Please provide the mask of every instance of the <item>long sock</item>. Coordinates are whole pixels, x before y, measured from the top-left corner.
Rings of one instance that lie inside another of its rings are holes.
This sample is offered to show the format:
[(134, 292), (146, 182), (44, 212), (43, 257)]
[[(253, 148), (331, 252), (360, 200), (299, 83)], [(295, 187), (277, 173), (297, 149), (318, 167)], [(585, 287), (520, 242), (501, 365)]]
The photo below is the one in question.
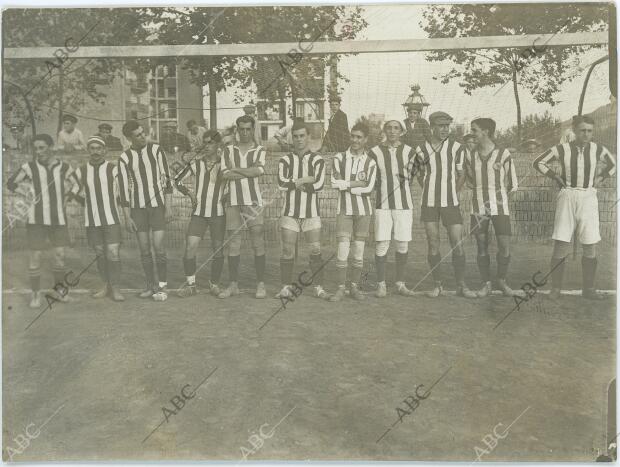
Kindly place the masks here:
[(145, 272), (146, 281), (148, 286), (153, 286), (155, 282), (154, 271), (154, 267), (152, 255), (149, 253), (141, 256), (141, 260), (144, 272)]
[(385, 280), (385, 270), (386, 256), (381, 256), (375, 255), (375, 264), (377, 272), (377, 282), (384, 282)]
[(350, 275), (351, 283), (354, 284), (360, 285), (360, 281), (363, 265), (363, 264), (362, 260), (353, 260), (351, 271)]
[(396, 265), (396, 282), (404, 282), (405, 278), (405, 273), (408, 255), (408, 252), (403, 253), (397, 252), (395, 253)]
[(156, 254), (156, 264), (157, 270), (158, 280), (161, 284), (167, 282), (167, 257), (165, 253), (160, 254)]
[(582, 255), (582, 270), (583, 286), (583, 290), (590, 289), (594, 289), (595, 278), (597, 266), (597, 258), (589, 258)]
[(28, 273), (30, 281), (32, 291), (36, 292), (40, 290), (40, 285), (41, 269), (39, 268), (29, 268)]
[(442, 280), (441, 269), (441, 255), (438, 253), (434, 255), (428, 254), (427, 258), (431, 271), (433, 278), (436, 282), (440, 282)]
[(292, 277), (294, 266), (294, 258), (287, 259), (285, 258), (281, 258), (280, 261), (281, 283), (284, 285), (289, 285), (292, 281)]
[(347, 268), (345, 264), (345, 267), (337, 267), (338, 285), (344, 285), (346, 284), (347, 274)]
[(320, 254), (310, 255), (310, 266), (314, 280), (314, 285), (322, 285), (323, 277), (323, 270), (324, 266), (322, 260), (322, 255)]
[(96, 259), (96, 260), (98, 271), (104, 283), (107, 283), (109, 279), (109, 272), (107, 269), (107, 260), (105, 256), (103, 255), (98, 255)]
[(196, 257), (191, 257), (193, 258), (183, 258), (183, 260), (184, 272), (185, 276), (191, 276), (195, 275), (196, 271)]
[(214, 258), (211, 264), (211, 277), (210, 279), (213, 284), (219, 284), (221, 276), (223, 270), (224, 260), (224, 256), (220, 256)]
[(458, 255), (453, 252), (452, 256), (452, 260), (457, 286), (458, 286), (464, 282), (465, 272), (465, 255)]
[(238, 280), (238, 273), (240, 261), (240, 255), (236, 255), (238, 256), (228, 256), (229, 278), (231, 282), (237, 282)]
[(497, 264), (497, 275), (498, 279), (506, 279), (508, 269), (511, 257), (509, 256), (506, 257), (497, 252), (496, 258)]
[(120, 260), (107, 260), (107, 268), (109, 279), (109, 283), (114, 286), (118, 285), (120, 284), (121, 264)]
[[(490, 281), (490, 259), (489, 255), (477, 255), (477, 263), (482, 281), (486, 282)], [(499, 276), (499, 261), (498, 257), (498, 278)]]
[(558, 258), (552, 257), (550, 266), (552, 282), (552, 287), (556, 289), (561, 289), (562, 287), (564, 272), (565, 262), (566, 264), (565, 258)]
[(264, 282), (264, 278), (266, 266), (266, 259), (264, 253), (263, 255), (255, 256), (255, 262), (256, 276), (257, 282)]

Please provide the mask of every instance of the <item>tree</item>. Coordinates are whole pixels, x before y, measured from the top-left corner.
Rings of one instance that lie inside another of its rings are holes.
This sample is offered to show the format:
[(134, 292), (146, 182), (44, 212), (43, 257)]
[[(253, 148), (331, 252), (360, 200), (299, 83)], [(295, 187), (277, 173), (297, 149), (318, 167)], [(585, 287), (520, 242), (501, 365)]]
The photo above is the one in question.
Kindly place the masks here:
[(522, 138), (519, 134), (519, 129), (516, 125), (502, 132), (500, 131), (496, 132), (495, 142), (502, 147), (515, 147), (518, 149), (523, 149), (523, 142), (529, 139), (536, 139), (542, 147), (551, 147), (559, 142), (561, 130), (561, 122), (552, 115), (549, 111), (545, 111), (543, 115), (535, 114), (527, 115), (522, 122), (521, 131)]
[[(517, 115), (517, 133), (520, 139), (521, 123), (521, 108), (519, 96), (519, 85), (526, 88), (537, 102), (556, 105), (555, 96), (564, 82), (571, 79), (570, 71), (578, 62), (579, 55), (590, 47), (546, 47), (544, 43), (536, 43), (529, 47), (496, 49), (435, 51), (427, 53), (427, 59), (431, 61), (449, 60), (455, 63), (454, 67), (444, 75), (433, 77), (445, 84), (457, 78), (462, 89), (470, 96), (473, 90), (512, 83)], [(529, 5), (525, 8), (520, 4), (488, 4), (432, 5), (426, 8), (420, 24), (431, 38), (562, 33), (606, 30), (608, 22), (608, 10), (606, 4), (580, 3), (560, 4), (542, 3)]]

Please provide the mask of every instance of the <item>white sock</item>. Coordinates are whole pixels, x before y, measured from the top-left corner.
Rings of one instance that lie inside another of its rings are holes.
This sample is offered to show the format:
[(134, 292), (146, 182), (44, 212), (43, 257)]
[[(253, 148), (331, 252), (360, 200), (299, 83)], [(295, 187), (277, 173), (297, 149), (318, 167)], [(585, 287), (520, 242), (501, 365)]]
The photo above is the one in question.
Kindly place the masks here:
[(159, 285), (160, 286), (158, 287), (163, 288), (167, 286), (167, 282), (161, 282), (160, 280)]
[(196, 281), (195, 275), (190, 275), (192, 276), (186, 276), (187, 283), (190, 285), (194, 285)]

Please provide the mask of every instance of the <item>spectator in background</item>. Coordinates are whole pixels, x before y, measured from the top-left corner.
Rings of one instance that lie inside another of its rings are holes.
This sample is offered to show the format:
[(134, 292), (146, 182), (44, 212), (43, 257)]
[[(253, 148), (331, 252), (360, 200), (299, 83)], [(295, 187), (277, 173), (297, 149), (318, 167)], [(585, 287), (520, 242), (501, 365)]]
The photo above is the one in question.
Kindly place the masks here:
[(187, 137), (191, 150), (194, 151), (201, 147), (203, 144), (203, 137), (206, 132), (206, 128), (198, 125), (194, 119), (188, 121), (186, 125), (188, 129)]
[(9, 149), (13, 149), (21, 151), (25, 153), (31, 153), (31, 138), (25, 135), (25, 128), (23, 122), (18, 122), (10, 125), (10, 131), (9, 135), (5, 138), (3, 138), (3, 148)]
[(64, 152), (85, 151), (86, 149), (86, 143), (82, 133), (76, 126), (78, 120), (74, 115), (66, 114), (62, 117), (63, 129), (58, 134), (57, 149)]
[(538, 152), (536, 151), (539, 149), (540, 145), (536, 139), (529, 139), (524, 142), (524, 146), (525, 152), (530, 153)]
[(466, 147), (472, 155), (476, 147), (476, 140), (473, 134), (468, 134), (464, 136), (463, 140)]
[(123, 149), (120, 139), (112, 135), (112, 126), (107, 123), (103, 123), (98, 126), (99, 131), (97, 135), (104, 140), (105, 144), (106, 150), (118, 151)]
[(254, 126), (254, 140), (256, 144), (261, 144), (261, 133), (260, 126), (258, 123), (258, 118), (256, 112), (256, 106), (250, 104), (243, 107), (244, 114), (249, 116), (253, 118), (255, 123)]
[(159, 143), (166, 153), (185, 152), (189, 150), (189, 143), (184, 135), (178, 133), (176, 123), (170, 122), (165, 125)]
[(407, 112), (408, 118), (404, 121), (406, 132), (403, 138), (403, 142), (414, 149), (423, 144), (431, 138), (431, 130), (429, 124), (421, 115), (424, 106), (420, 103), (410, 103), (407, 108)]
[(332, 96), (329, 100), (331, 115), (328, 128), (323, 141), (322, 148), (323, 151), (332, 152), (345, 152), (349, 145), (349, 130), (347, 116), (340, 108), (341, 106), (341, 100), (339, 96)]

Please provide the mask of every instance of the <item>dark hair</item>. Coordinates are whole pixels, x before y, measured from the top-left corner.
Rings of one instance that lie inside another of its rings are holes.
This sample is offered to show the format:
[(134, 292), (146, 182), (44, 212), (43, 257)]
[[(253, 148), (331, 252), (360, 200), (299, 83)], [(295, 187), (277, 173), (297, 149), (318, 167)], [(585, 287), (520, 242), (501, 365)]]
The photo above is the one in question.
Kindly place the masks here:
[(572, 123), (573, 127), (575, 127), (582, 123), (593, 125), (595, 124), (594, 120), (590, 116), (586, 115), (577, 115), (572, 117)]
[(54, 144), (53, 138), (48, 134), (38, 134), (33, 137), (32, 141), (33, 145), (35, 141), (42, 141), (46, 143), (51, 148)]
[(305, 122), (302, 118), (298, 117), (294, 119), (293, 124), (291, 130), (291, 132), (299, 130), (304, 128), (309, 135), (309, 129)]
[(128, 138), (131, 138), (133, 131), (134, 131), (142, 126), (135, 120), (129, 120), (123, 125), (122, 130), (123, 135)]
[(222, 141), (222, 137), (220, 133), (216, 130), (212, 129), (208, 129), (203, 135), (203, 141), (208, 138), (214, 142), (216, 143), (220, 143)]
[(468, 140), (472, 140), (474, 139), (474, 135), (472, 134), (466, 134), (463, 138), (464, 142), (467, 142)]
[(244, 115), (239, 117), (236, 120), (236, 125), (238, 128), (241, 123), (251, 123), (253, 129), (255, 126), (255, 122), (254, 118), (248, 115)]
[(363, 123), (359, 122), (358, 121), (351, 129), (351, 133), (354, 131), (359, 131), (363, 133), (366, 138), (368, 136), (370, 131), (368, 126)]
[(197, 123), (196, 122), (194, 119), (189, 119), (191, 120), (187, 121), (186, 126), (188, 129), (192, 129), (190, 128)]
[(487, 130), (489, 138), (493, 138), (496, 127), (496, 123), (493, 119), (487, 118), (477, 118), (472, 121), (471, 124), (474, 124), (483, 130)]
[(77, 123), (78, 119), (73, 115), (69, 114), (64, 114), (62, 118), (62, 122), (69, 121), (74, 122), (72, 123)]

